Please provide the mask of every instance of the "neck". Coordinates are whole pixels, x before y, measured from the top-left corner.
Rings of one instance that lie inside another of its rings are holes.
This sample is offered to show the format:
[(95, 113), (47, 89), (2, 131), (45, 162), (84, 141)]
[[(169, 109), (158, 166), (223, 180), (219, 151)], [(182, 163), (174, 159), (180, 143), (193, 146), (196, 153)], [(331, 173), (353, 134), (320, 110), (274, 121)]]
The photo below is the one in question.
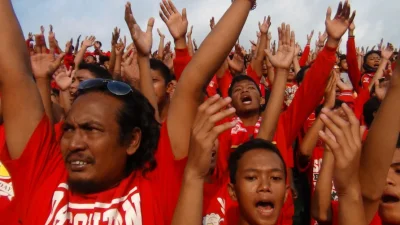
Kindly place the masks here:
[(246, 113), (242, 115), (238, 115), (238, 116), (242, 121), (245, 127), (246, 126), (254, 126), (258, 121), (260, 116), (260, 112), (257, 110), (258, 111)]
[(165, 122), (167, 118), (168, 114), (168, 111), (170, 103), (169, 97), (167, 96), (165, 100), (158, 105), (159, 113), (160, 118), (161, 122)]

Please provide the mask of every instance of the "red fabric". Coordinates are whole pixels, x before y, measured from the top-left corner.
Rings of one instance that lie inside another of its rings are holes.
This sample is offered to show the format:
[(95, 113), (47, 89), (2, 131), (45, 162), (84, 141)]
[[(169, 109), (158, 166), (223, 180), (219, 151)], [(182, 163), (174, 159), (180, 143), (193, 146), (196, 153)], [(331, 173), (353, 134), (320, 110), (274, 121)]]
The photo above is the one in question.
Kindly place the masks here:
[(56, 82), (53, 80), (53, 82), (52, 80), (50, 84), (52, 89), (56, 89), (59, 90), (59, 88)]
[(64, 64), (67, 68), (68, 69), (72, 66), (74, 65), (74, 60), (75, 56), (71, 53), (67, 53), (64, 58)]
[(251, 64), (249, 64), (249, 66), (247, 68), (247, 75), (251, 77), (256, 83), (259, 87), (261, 92), (261, 96), (264, 97), (265, 97), (265, 89), (263, 84), (261, 84), (261, 76), (258, 76), (256, 72), (251, 66)]
[(310, 46), (311, 45), (307, 44), (299, 61), (300, 68), (301, 67), (307, 66), (306, 65), (306, 64), (308, 60), (310, 52)]
[(157, 168), (148, 174), (145, 179), (140, 171), (133, 173), (121, 181), (118, 186), (100, 193), (84, 195), (74, 194), (68, 189), (67, 180), (67, 174), (58, 143), (51, 134), (50, 123), (46, 115), (38, 125), (20, 158), (16, 160), (11, 160), (7, 150), (2, 152), (0, 159), (8, 169), (13, 178), (14, 187), (20, 218), (23, 223), (36, 224), (46, 224), (46, 220), (51, 224), (56, 221), (60, 224), (81, 224), (92, 223), (105, 224), (128, 223), (135, 220), (144, 224), (163, 224), (173, 215), (167, 215), (168, 211), (160, 211), (172, 203), (180, 188), (176, 186), (175, 178), (169, 175), (176, 172), (171, 158), (172, 154), (170, 146), (165, 144), (169, 142), (165, 126), (161, 129), (160, 144), (155, 157), (157, 161)]
[(375, 73), (364, 73), (366, 74), (362, 75), (361, 82), (361, 88), (368, 89), (369, 89), (369, 86), (372, 81), (373, 77), (374, 77)]
[(220, 90), (222, 97), (224, 97), (225, 98), (229, 96), (228, 94), (229, 88), (232, 82), (233, 77), (229, 70), (226, 70), (222, 78), (217, 78), (219, 90)]
[[(11, 177), (7, 170), (5, 166), (0, 162), (0, 224), (8, 224), (15, 225), (19, 224), (16, 212), (16, 204), (13, 187)], [(4, 150), (5, 144), (5, 138), (4, 127), (2, 124), (0, 127), (0, 154)]]
[(184, 48), (186, 49), (175, 49), (176, 56), (173, 62), (174, 66), (174, 70), (176, 79), (178, 82), (184, 70), (191, 60), (191, 56), (189, 55), (188, 48)]
[(217, 78), (218, 77), (214, 76), (207, 87), (207, 93), (209, 97), (213, 96), (217, 94), (218, 84)]
[(353, 97), (353, 92), (350, 90), (343, 90), (345, 91), (341, 91), (339, 97), (338, 95), (338, 99), (348, 104), (354, 104), (355, 100), (354, 95)]
[(360, 70), (358, 66), (357, 55), (356, 50), (355, 39), (354, 37), (350, 37), (348, 38), (347, 47), (347, 56), (346, 56), (348, 67), (348, 74), (355, 91), (358, 91), (359, 84), (361, 78), (361, 74)]
[(360, 89), (357, 97), (354, 102), (354, 111), (357, 118), (362, 122), (363, 122), (363, 111), (364, 105), (370, 98), (370, 93), (369, 89)]

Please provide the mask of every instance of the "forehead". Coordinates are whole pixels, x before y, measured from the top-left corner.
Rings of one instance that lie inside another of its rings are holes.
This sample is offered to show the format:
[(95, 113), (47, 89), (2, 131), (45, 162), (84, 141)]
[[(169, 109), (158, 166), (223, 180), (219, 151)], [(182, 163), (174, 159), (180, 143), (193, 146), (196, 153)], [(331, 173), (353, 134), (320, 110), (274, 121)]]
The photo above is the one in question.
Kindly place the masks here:
[(91, 92), (78, 97), (73, 103), (70, 112), (69, 112), (66, 120), (68, 121), (72, 120), (79, 123), (86, 122), (90, 120), (100, 122), (101, 124), (116, 120), (116, 115), (119, 110), (122, 106), (122, 102), (116, 98), (99, 92)]
[(369, 57), (366, 58), (370, 59), (375, 58), (380, 58), (380, 55), (376, 53), (373, 53), (367, 56)]
[(94, 79), (95, 77), (89, 70), (83, 69), (81, 70), (77, 70), (75, 74), (75, 76), (76, 78), (80, 78), (81, 80)]
[(241, 158), (238, 163), (238, 170), (244, 170), (251, 169), (264, 170), (279, 169), (283, 171), (284, 171), (284, 167), (283, 163), (280, 158), (277, 154), (269, 150), (263, 149), (253, 149), (243, 154)]
[(155, 70), (151, 69), (151, 75), (154, 79), (155, 77), (165, 80), (160, 71), (159, 70)]
[(239, 81), (235, 83), (234, 84), (233, 88), (246, 86), (253, 85), (251, 86), (256, 86), (256, 85), (253, 81), (247, 80), (243, 80)]

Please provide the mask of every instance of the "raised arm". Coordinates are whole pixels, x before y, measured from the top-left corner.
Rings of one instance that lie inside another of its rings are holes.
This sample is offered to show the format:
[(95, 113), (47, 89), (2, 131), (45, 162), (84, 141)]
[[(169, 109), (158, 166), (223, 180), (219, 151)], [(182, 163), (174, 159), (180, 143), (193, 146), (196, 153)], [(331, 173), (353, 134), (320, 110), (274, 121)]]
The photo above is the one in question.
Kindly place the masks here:
[(131, 4), (128, 2), (125, 9), (125, 20), (127, 24), (130, 29), (131, 37), (135, 44), (138, 54), (138, 62), (140, 74), (140, 90), (154, 108), (155, 110), (155, 118), (160, 122), (156, 95), (154, 89), (151, 73), (149, 57), (151, 52), (153, 39), (152, 34), (154, 23), (154, 18), (150, 18), (148, 22), (146, 32), (143, 32), (139, 26), (135, 21), (136, 21), (133, 16), (131, 8)]
[(16, 159), (20, 157), (28, 141), (44, 114), (44, 107), (38, 90), (34, 82), (30, 64), (29, 57), (22, 32), (20, 26), (16, 17), (10, 0), (0, 0), (0, 22), (3, 33), (0, 37), (0, 83), (2, 102), (2, 106), (7, 145), (9, 153), (12, 159)]
[(179, 199), (174, 214), (172, 225), (197, 225), (202, 223), (203, 197), (203, 190), (205, 178), (209, 173), (212, 159), (213, 151), (215, 145), (218, 140), (218, 136), (226, 130), (232, 128), (235, 124), (230, 122), (216, 126), (217, 122), (234, 114), (235, 110), (234, 108), (223, 110), (232, 100), (229, 98), (223, 99), (218, 96), (214, 96), (210, 98), (199, 107), (194, 123), (192, 127), (188, 160), (184, 174)]
[(346, 58), (348, 66), (348, 73), (353, 87), (354, 87), (355, 91), (357, 91), (357, 87), (359, 87), (359, 83), (361, 78), (361, 73), (359, 69), (357, 58), (356, 47), (355, 42), (355, 38), (354, 34), (355, 26), (354, 22), (350, 25), (349, 30), (349, 35), (347, 43), (347, 53)]
[(277, 70), (277, 74), (274, 81), (273, 86), (272, 92), (266, 108), (262, 115), (262, 123), (257, 137), (266, 140), (272, 140), (274, 136), (282, 106), (284, 98), (284, 91), (289, 70), (293, 60), (295, 48), (295, 34), (290, 29), (290, 25), (285, 25), (283, 22), (282, 27), (278, 28), (279, 37), (278, 50), (274, 56), (269, 50), (264, 50), (268, 58), (276, 69)]
[(190, 30), (187, 34), (187, 43), (189, 55), (192, 56), (194, 55), (194, 49), (192, 39), (193, 26), (191, 26)]
[(77, 39), (74, 51), (74, 55), (76, 55), (78, 53), (79, 49), (81, 35), (79, 35)]
[(163, 60), (164, 56), (164, 51), (165, 35), (159, 30), (161, 29), (157, 29), (158, 35), (159, 33), (160, 39), (158, 49), (157, 56), (159, 60)]
[[(400, 128), (400, 68), (398, 65), (395, 70), (391, 79), (391, 83), (385, 98), (382, 102), (372, 124), (367, 138), (362, 151), (360, 170), (360, 177), (361, 189), (363, 197), (366, 218), (368, 223), (372, 218), (377, 209), (382, 196), (387, 176), (396, 146)], [(397, 64), (400, 65), (400, 58), (397, 59)]]
[[(251, 1), (243, 0), (238, 0), (233, 2), (219, 22), (203, 42), (201, 46), (185, 69), (175, 91), (170, 107), (168, 117), (168, 132), (170, 136), (172, 148), (177, 159), (183, 158), (187, 155), (187, 151), (189, 144), (190, 126), (193, 122), (197, 109), (204, 97), (203, 92), (203, 88), (207, 85), (226, 58), (237, 40), (246, 20), (252, 5)], [(170, 2), (174, 15), (179, 14), (174, 5)], [(185, 10), (183, 14), (186, 15)]]
[(95, 42), (96, 38), (93, 36), (89, 36), (91, 37), (86, 37), (84, 41), (82, 43), (81, 49), (79, 51), (76, 55), (75, 59), (74, 60), (75, 66), (75, 70), (77, 70), (79, 66), (79, 64), (83, 61), (84, 57), (85, 54), (88, 48), (93, 46)]
[(332, 134), (320, 131), (320, 136), (326, 144), (332, 150), (334, 157), (334, 170), (333, 175), (335, 188), (337, 192), (339, 200), (338, 224), (345, 225), (363, 225), (367, 224), (364, 213), (363, 202), (360, 191), (359, 172), (361, 149), (362, 148), (361, 139), (364, 129), (360, 129), (360, 125), (359, 121), (355, 116), (352, 109), (343, 103), (342, 108), (348, 120), (342, 118), (333, 112), (323, 108), (321, 118), (326, 126)]
[(114, 31), (112, 34), (111, 47), (111, 52), (109, 68), (109, 71), (112, 75), (114, 72), (116, 61), (116, 51), (115, 47), (118, 43), (118, 42), (120, 35), (120, 30), (117, 26), (116, 28), (115, 26)]
[(314, 30), (312, 30), (310, 34), (311, 35), (307, 35), (307, 44), (299, 61), (300, 67), (304, 67), (307, 63), (310, 53), (310, 46), (312, 38), (314, 34)]
[(264, 16), (264, 20), (262, 24), (259, 22), (260, 37), (259, 45), (258, 46), (258, 50), (255, 57), (253, 59), (251, 64), (258, 77), (262, 77), (262, 70), (263, 62), (265, 55), (265, 51), (267, 44), (268, 40), (268, 31), (271, 24), (271, 19), (269, 15), (268, 18)]

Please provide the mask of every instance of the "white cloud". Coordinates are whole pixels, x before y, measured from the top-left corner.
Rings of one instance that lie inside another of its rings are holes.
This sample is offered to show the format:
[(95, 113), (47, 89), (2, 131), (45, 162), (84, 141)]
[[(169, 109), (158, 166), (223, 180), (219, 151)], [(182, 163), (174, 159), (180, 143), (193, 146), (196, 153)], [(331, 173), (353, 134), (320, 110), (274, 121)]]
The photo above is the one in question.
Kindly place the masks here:
[[(129, 37), (129, 33), (124, 22), (124, 0), (46, 0), (42, 1), (12, 0), (25, 35), (29, 32), (38, 33), (40, 25), (54, 24), (56, 35), (60, 43), (64, 43), (72, 37), (77, 38), (80, 33), (84, 37), (91, 34), (95, 35), (102, 42), (105, 49), (109, 49), (112, 29), (116, 26), (120, 27), (123, 33)], [(262, 20), (264, 16), (271, 15), (273, 24), (271, 30), (275, 39), (277, 38), (277, 26), (283, 22), (290, 23), (296, 34), (297, 41), (303, 46), (306, 41), (306, 35), (314, 28), (316, 32), (315, 39), (319, 30), (323, 32), (326, 9), (330, 5), (335, 12), (338, 0), (271, 0), (263, 1), (259, 0), (257, 9), (251, 12), (240, 38), (241, 44), (248, 48), (250, 39), (255, 40), (255, 34), (258, 29), (257, 21)], [(377, 1), (367, 0), (351, 0), (352, 8), (357, 10), (356, 23), (356, 40), (358, 45), (374, 45), (379, 42), (381, 36), (398, 47), (398, 33), (396, 27), (397, 16), (400, 9), (400, 1), (396, 0)], [(210, 30), (209, 21), (213, 15), (218, 21), (230, 4), (231, 0), (175, 0), (174, 3), (179, 10), (186, 6), (190, 25), (194, 25), (193, 37), (199, 42), (204, 39)], [(139, 24), (144, 28), (149, 17), (153, 16), (156, 20), (155, 28), (161, 28), (162, 32), (168, 34), (168, 30), (158, 15), (160, 1), (152, 0), (132, 0), (133, 12)], [(159, 39), (155, 29), (153, 49), (157, 48)], [(345, 48), (346, 37), (341, 47)], [(173, 40), (168, 35), (166, 39)]]

